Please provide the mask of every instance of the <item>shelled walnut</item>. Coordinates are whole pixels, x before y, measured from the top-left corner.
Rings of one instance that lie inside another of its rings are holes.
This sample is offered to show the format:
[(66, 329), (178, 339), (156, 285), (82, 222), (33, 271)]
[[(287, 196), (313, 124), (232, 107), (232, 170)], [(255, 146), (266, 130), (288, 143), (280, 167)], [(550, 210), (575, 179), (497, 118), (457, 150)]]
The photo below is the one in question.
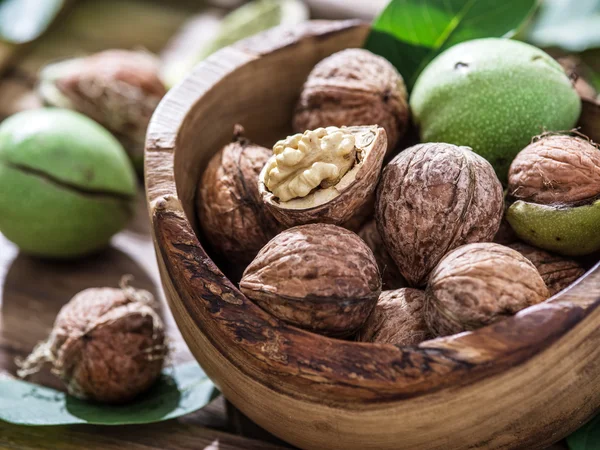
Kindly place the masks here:
[(360, 127), (336, 127), (320, 128), (291, 136), (275, 144), (273, 156), (268, 160), (259, 177), (259, 191), (267, 208), (280, 223), (286, 227), (309, 223), (319, 222), (341, 225), (361, 213), (371, 200), (379, 178), (386, 147), (385, 129), (375, 126), (362, 126)]
[(320, 333), (336, 336), (350, 335), (363, 325), (376, 303), (381, 290), (381, 278), (372, 252), (356, 234), (337, 226), (326, 224), (312, 224), (291, 228), (279, 234), (268, 243), (246, 269), (240, 283), (241, 291), (260, 306), (277, 317), (293, 325)]
[(408, 125), (409, 113), (406, 88), (401, 75), (387, 60), (364, 49), (347, 49), (329, 56), (315, 66), (304, 85), (293, 120), (295, 131), (300, 132), (309, 129), (332, 126), (359, 126), (367, 124), (378, 124), (384, 128), (388, 138), (388, 152), (393, 151), (396, 145), (405, 132)]

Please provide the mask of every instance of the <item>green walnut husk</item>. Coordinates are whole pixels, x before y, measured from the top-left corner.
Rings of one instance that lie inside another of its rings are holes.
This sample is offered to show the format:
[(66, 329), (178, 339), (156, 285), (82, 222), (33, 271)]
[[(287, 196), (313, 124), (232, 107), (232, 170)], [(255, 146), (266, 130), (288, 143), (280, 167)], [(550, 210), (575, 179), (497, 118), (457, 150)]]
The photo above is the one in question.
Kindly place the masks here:
[(509, 207), (506, 218), (519, 237), (534, 246), (568, 256), (577, 256), (589, 254), (600, 250), (600, 199), (588, 205), (572, 207), (543, 205), (518, 200)]
[(511, 162), (520, 150), (528, 144), (533, 137), (545, 131), (570, 130), (576, 123), (581, 111), (581, 102), (572, 82), (558, 63), (545, 52), (528, 44), (507, 39), (488, 38), (463, 42), (443, 52), (428, 65), (419, 77), (411, 95), (410, 104), (414, 120), (420, 130), (422, 142), (442, 142), (470, 147), (490, 162), (502, 182), (506, 182), (508, 170)]
[(126, 153), (117, 140), (106, 130), (90, 119), (73, 111), (54, 108), (45, 108), (19, 113), (5, 120), (0, 127), (0, 231), (25, 253), (50, 258), (72, 258), (91, 253), (107, 246), (111, 237), (125, 226), (133, 212), (133, 202), (136, 192), (136, 176)]

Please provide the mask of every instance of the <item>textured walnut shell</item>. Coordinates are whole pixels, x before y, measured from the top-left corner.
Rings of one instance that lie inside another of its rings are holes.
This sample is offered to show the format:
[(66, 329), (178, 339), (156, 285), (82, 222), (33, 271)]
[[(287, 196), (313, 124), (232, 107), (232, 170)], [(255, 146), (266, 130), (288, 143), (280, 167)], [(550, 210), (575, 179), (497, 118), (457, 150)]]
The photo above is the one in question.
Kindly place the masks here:
[(243, 137), (243, 128), (236, 126), (233, 141), (213, 156), (204, 172), (199, 185), (197, 199), (197, 208), (200, 226), (214, 249), (236, 266), (245, 266), (255, 257), (258, 252), (279, 230), (280, 226), (264, 207), (258, 192), (258, 175), (272, 153), (269, 149), (254, 144)]
[(157, 59), (145, 53), (122, 50), (107, 50), (90, 56), (63, 61), (47, 66), (41, 73), (39, 91), (46, 102), (55, 106), (74, 109), (92, 118), (116, 134), (136, 143), (143, 143), (150, 119), (156, 107), (167, 91), (159, 77), (159, 65)]
[(573, 283), (585, 273), (585, 270), (577, 261), (552, 254), (547, 252), (523, 243), (517, 242), (509, 245), (509, 247), (517, 251), (531, 261), (537, 269), (548, 288), (550, 297), (561, 291)]
[(509, 172), (508, 190), (510, 195), (516, 199), (544, 205), (573, 205), (593, 200), (600, 196), (600, 150), (587, 140), (580, 137), (565, 135), (546, 135), (536, 140), (520, 152), (511, 165)]
[(374, 309), (364, 326), (360, 329), (357, 337), (358, 341), (407, 346), (412, 346), (429, 339), (430, 333), (424, 316), (426, 299), (425, 292), (416, 289), (404, 288), (405, 289), (391, 290), (382, 292)]
[(271, 213), (283, 226), (288, 227), (316, 222), (340, 225), (345, 223), (355, 216), (363, 213), (375, 191), (380, 174), (387, 145), (386, 133), (383, 128), (375, 126), (353, 126), (346, 129), (356, 137), (356, 148), (361, 149), (362, 158), (343, 177), (337, 185), (326, 188), (318, 188), (314, 190), (305, 197), (282, 202), (269, 191), (264, 183), (267, 166), (263, 169), (259, 177), (259, 189), (263, 202)]
[(586, 77), (590, 73), (586, 73), (586, 69), (582, 63), (581, 58), (574, 55), (563, 57), (557, 60), (565, 70), (567, 74), (574, 82), (574, 87), (581, 98), (594, 99), (597, 97), (598, 93), (592, 85), (586, 81)]
[(425, 317), (432, 334), (436, 336), (443, 336), (476, 329), (493, 323), (507, 316), (513, 315), (522, 309), (540, 303), (549, 297), (548, 289), (534, 265), (517, 251), (495, 243), (474, 243), (457, 248), (444, 257), (431, 274), (427, 288), (427, 299)]
[(52, 372), (61, 378), (70, 394), (79, 398), (106, 403), (125, 403), (150, 387), (159, 377), (167, 350), (165, 339), (163, 323), (153, 308), (153, 298), (150, 293), (124, 286), (120, 289), (106, 288), (93, 288), (82, 291), (63, 307), (56, 318), (52, 332), (47, 341), (39, 345), (21, 367), (18, 375), (25, 376), (38, 370), (43, 362), (52, 362)]
[(329, 126), (357, 126), (369, 124), (376, 124), (385, 128), (388, 138), (388, 151), (392, 151), (406, 130), (409, 118), (409, 110), (405, 85), (401, 76), (387, 60), (364, 49), (347, 49), (326, 58), (316, 65), (310, 74), (304, 86), (298, 103), (293, 121), (294, 128), (297, 132)]
[(240, 283), (240, 288), (244, 294), (276, 317), (299, 327), (324, 334), (339, 336), (351, 335), (363, 324), (371, 312), (381, 291), (381, 280), (375, 259), (370, 249), (356, 234), (337, 226), (326, 224), (310, 224), (289, 229), (279, 234), (268, 243), (246, 269)]
[(424, 285), (430, 272), (445, 254), (457, 247), (468, 243), (491, 241), (498, 230), (503, 213), (503, 194), (502, 187), (492, 167), (484, 158), (472, 152), (469, 148), (440, 143), (429, 143), (414, 146), (400, 153), (385, 167), (378, 189), (378, 197), (376, 205), (376, 218), (379, 231), (388, 251), (408, 283), (413, 286)]
[(382, 278), (383, 288), (389, 290), (399, 289), (406, 286), (406, 281), (399, 271), (395, 263), (387, 251), (379, 233), (375, 220), (373, 219), (368, 222), (359, 230), (358, 234), (365, 242), (373, 252)]

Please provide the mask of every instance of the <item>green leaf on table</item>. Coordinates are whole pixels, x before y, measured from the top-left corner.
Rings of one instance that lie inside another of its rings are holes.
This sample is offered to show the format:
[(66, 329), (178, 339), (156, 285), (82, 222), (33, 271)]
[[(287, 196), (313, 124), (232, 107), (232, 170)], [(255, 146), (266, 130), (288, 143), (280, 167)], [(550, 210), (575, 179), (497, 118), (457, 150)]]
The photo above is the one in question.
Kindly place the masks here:
[(115, 425), (151, 423), (172, 419), (198, 410), (211, 401), (214, 395), (214, 386), (196, 362), (192, 362), (165, 369), (160, 380), (147, 392), (131, 403), (117, 406), (97, 404), (77, 399), (62, 392), (16, 379), (0, 379), (0, 420), (16, 424), (38, 426), (78, 424)]
[(375, 21), (365, 44), (365, 48), (388, 59), (402, 75), (409, 89), (413, 86), (418, 76), (430, 61), (440, 53), (454, 45), (467, 40), (489, 37), (512, 37), (531, 16), (537, 7), (537, 0), (393, 0)]
[(567, 443), (570, 450), (600, 450), (600, 415), (598, 415), (581, 428), (567, 438)]
[(559, 47), (570, 52), (580, 52), (592, 48), (600, 47), (600, 0), (544, 0), (538, 14), (531, 27), (527, 31), (526, 37), (528, 41), (540, 47)]
[(17, 44), (21, 44), (32, 41), (44, 33), (62, 8), (64, 4), (64, 0), (0, 0), (0, 39), (6, 42)]

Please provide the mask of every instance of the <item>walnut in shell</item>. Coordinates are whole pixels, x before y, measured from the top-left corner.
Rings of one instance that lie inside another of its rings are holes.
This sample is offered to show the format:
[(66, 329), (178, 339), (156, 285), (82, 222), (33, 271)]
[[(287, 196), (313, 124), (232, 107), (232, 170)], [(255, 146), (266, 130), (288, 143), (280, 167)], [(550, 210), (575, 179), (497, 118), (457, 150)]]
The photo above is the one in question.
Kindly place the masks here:
[(375, 126), (362, 126), (360, 127), (336, 127), (320, 128), (291, 136), (275, 144), (273, 156), (268, 160), (259, 177), (259, 191), (266, 206), (277, 220), (286, 227), (316, 222), (336, 224), (343, 224), (355, 216), (362, 214), (371, 199), (379, 179), (386, 147), (385, 129)]
[(585, 273), (585, 270), (577, 261), (552, 254), (520, 242), (509, 244), (509, 247), (517, 251), (531, 261), (537, 269), (548, 288), (551, 297), (561, 291), (573, 283)]
[(197, 208), (200, 226), (214, 249), (237, 267), (244, 267), (255, 257), (258, 252), (279, 230), (280, 226), (264, 206), (258, 192), (258, 175), (272, 153), (269, 149), (253, 144), (243, 136), (243, 128), (239, 125), (235, 127), (233, 141), (212, 157), (204, 172), (199, 185), (197, 199)]
[(95, 120), (126, 141), (134, 144), (141, 144), (142, 152), (146, 130), (153, 112), (166, 92), (165, 88), (159, 77), (159, 66), (157, 58), (146, 53), (122, 50), (107, 50), (96, 54), (81, 58), (75, 58), (48, 65), (41, 71), (39, 90), (41, 97), (50, 105), (77, 110)]
[(337, 226), (326, 224), (310, 224), (292, 228), (282, 232), (269, 242), (246, 269), (240, 282), (240, 290), (264, 309), (280, 319), (296, 326), (319, 333), (335, 336), (345, 336), (351, 334), (361, 327), (371, 312), (381, 291), (381, 279), (374, 256), (366, 244), (354, 233)]
[(364, 49), (347, 49), (334, 54), (323, 60), (314, 67), (304, 86), (298, 103), (293, 121), (294, 129), (299, 132), (320, 127), (335, 126), (357, 126), (371, 124), (377, 124), (386, 130), (388, 141), (388, 151), (392, 151), (406, 130), (409, 118), (409, 110), (405, 85), (401, 75), (397, 71), (387, 60)]
[(413, 286), (424, 285), (430, 272), (445, 254), (457, 247), (468, 243), (491, 241), (497, 232), (503, 213), (503, 193), (501, 184), (492, 167), (485, 159), (465, 147), (441, 143), (428, 143), (414, 146), (400, 153), (385, 167), (378, 189), (378, 197), (376, 207), (376, 218), (378, 229), (389, 253), (408, 283)]
[(596, 252), (600, 249), (600, 150), (584, 136), (576, 133), (574, 135), (546, 134), (539, 137), (517, 155), (510, 168), (509, 175), (508, 193), (514, 201), (506, 212), (506, 218), (520, 239), (539, 248), (565, 255), (572, 256), (584, 255)]
[(462, 246), (452, 251), (443, 258), (431, 274), (426, 290), (427, 296), (425, 315), (429, 328), (434, 336), (443, 336), (476, 329), (510, 316), (525, 308), (546, 300), (549, 296), (548, 290), (542, 278), (533, 264), (518, 252), (510, 248), (494, 243), (476, 243)]
[(383, 288), (389, 290), (399, 289), (407, 285), (406, 281), (399, 271), (394, 261), (387, 251), (379, 233), (375, 220), (373, 219), (368, 222), (359, 230), (358, 234), (365, 242), (373, 252), (382, 277)]
[(600, 150), (586, 139), (576, 136), (551, 134), (540, 137), (520, 152), (511, 165), (509, 173), (508, 192), (513, 198), (529, 202), (546, 205), (574, 205), (593, 200), (600, 196)]
[(383, 291), (380, 296), (374, 309), (364, 326), (360, 329), (357, 337), (358, 341), (407, 346), (412, 346), (429, 339), (430, 333), (424, 316), (426, 299), (425, 292), (416, 289), (404, 288), (403, 289)]
[(53, 373), (63, 381), (69, 393), (75, 397), (105, 403), (125, 403), (149, 388), (159, 378), (167, 351), (163, 323), (154, 308), (154, 297), (147, 291), (132, 289), (124, 281), (120, 289), (106, 288), (95, 288), (84, 290), (71, 299), (59, 312), (49, 338), (38, 345), (27, 359), (20, 363), (19, 376), (27, 376), (38, 371), (45, 363), (51, 363)]

